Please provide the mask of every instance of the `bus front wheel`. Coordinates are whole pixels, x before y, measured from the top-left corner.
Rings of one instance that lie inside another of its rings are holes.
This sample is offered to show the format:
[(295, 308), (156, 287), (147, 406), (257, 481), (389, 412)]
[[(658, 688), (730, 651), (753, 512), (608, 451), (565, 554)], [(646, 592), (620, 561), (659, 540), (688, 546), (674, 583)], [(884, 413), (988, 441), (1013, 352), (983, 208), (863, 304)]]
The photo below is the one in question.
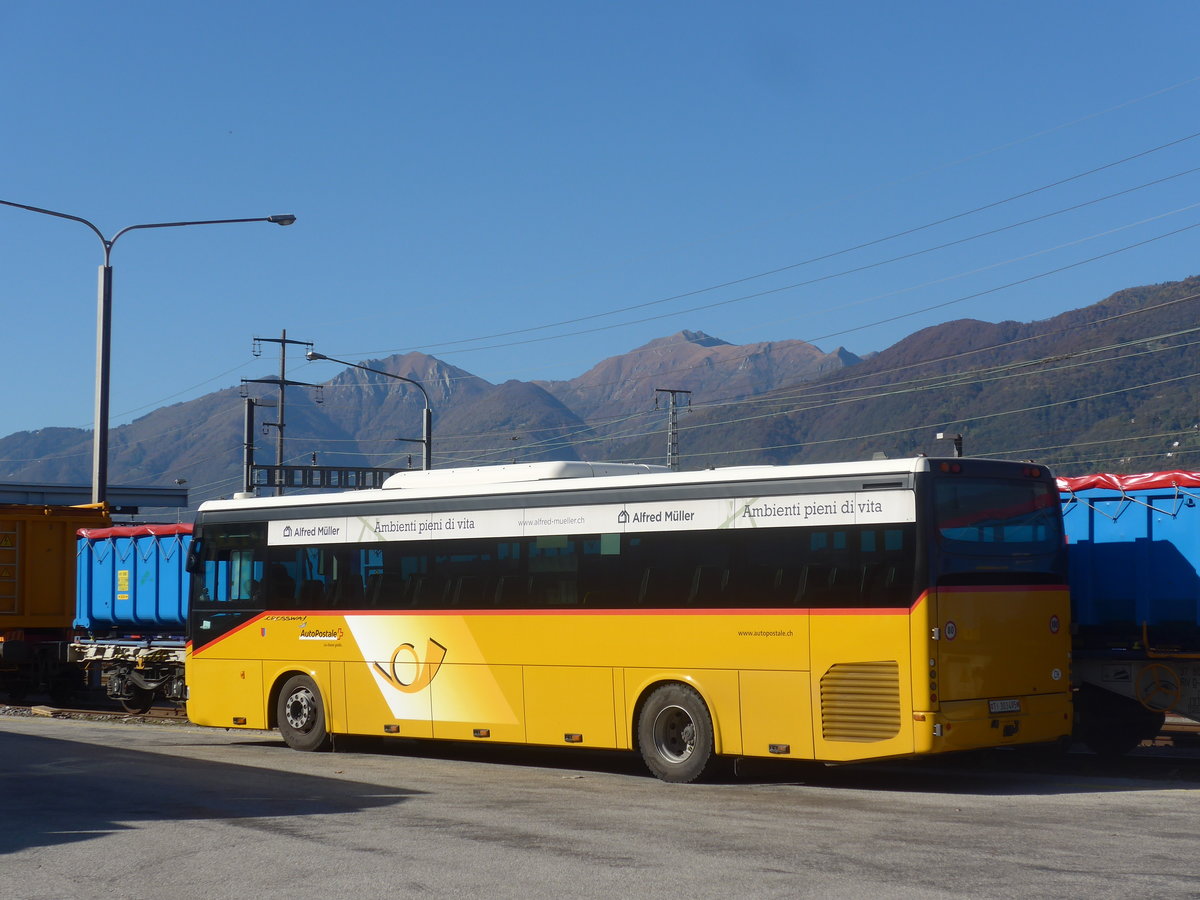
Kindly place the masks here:
[(295, 675), (285, 683), (279, 695), (277, 718), (279, 730), (286, 743), (295, 750), (308, 751), (317, 751), (329, 749), (331, 742), (325, 723), (325, 709), (319, 690), (311, 678), (305, 675)]
[(705, 703), (695, 690), (683, 684), (676, 683), (660, 686), (652, 692), (643, 705), (638, 720), (638, 745), (644, 760), (651, 772), (663, 781), (674, 783), (690, 783), (711, 772), (715, 759), (713, 722)]

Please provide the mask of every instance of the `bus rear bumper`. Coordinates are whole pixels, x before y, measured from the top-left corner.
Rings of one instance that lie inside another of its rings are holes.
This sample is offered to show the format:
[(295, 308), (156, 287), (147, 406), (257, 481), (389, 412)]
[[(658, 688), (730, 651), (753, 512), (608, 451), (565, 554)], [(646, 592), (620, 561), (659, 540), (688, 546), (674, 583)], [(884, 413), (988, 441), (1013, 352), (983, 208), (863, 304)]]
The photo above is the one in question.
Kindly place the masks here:
[(1029, 695), (1020, 698), (1020, 710), (1011, 712), (990, 712), (988, 699), (942, 702), (937, 712), (914, 712), (916, 751), (932, 753), (1054, 742), (1069, 738), (1072, 730), (1072, 710), (1069, 693), (1040, 695)]

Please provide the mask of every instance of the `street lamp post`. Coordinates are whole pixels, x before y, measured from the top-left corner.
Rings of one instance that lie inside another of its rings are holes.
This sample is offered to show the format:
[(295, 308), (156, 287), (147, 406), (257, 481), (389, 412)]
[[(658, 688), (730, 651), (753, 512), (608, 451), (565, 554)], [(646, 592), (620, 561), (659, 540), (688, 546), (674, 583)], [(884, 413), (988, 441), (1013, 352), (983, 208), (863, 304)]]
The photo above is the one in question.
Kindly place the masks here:
[(294, 224), (296, 217), (290, 214), (264, 217), (137, 224), (120, 229), (110, 238), (106, 238), (96, 225), (82, 217), (0, 199), (0, 204), (79, 222), (87, 226), (100, 240), (104, 249), (104, 261), (99, 271), (97, 319), (97, 346), (92, 481), (92, 502), (96, 504), (106, 503), (107, 497), (109, 393), (111, 334), (112, 287), (111, 251), (116, 241), (126, 232), (142, 229), (256, 222), (268, 222), (284, 226)]
[[(432, 414), (428, 393), (422, 384), (407, 377), (330, 357), (311, 349), (306, 352), (306, 358), (311, 361), (324, 360), (385, 376), (412, 384), (420, 390), (424, 399), (422, 437), (420, 441), (422, 445), (423, 469), (429, 471), (432, 467), (432, 428), (431, 424)], [(403, 438), (399, 440), (414, 440)]]

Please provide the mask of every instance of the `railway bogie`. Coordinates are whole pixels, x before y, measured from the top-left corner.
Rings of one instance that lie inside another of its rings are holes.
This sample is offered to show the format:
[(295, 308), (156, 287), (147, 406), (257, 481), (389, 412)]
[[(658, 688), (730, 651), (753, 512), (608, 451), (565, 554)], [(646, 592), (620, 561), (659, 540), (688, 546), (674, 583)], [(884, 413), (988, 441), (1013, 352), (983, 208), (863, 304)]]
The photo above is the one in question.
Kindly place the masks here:
[(108, 695), (132, 712), (143, 712), (158, 698), (180, 702), (187, 699), (183, 673), (188, 582), (186, 558), (191, 539), (191, 524), (122, 526), (81, 530), (78, 539), (76, 629), (86, 633), (71, 644), (70, 659), (100, 679)]

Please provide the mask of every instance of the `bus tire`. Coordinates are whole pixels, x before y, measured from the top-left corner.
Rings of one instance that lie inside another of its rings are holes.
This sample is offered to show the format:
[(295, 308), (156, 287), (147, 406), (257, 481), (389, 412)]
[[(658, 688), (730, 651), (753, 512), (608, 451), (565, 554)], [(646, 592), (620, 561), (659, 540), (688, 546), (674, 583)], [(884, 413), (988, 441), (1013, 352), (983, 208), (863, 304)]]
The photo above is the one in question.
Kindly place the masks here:
[(645, 701), (639, 714), (637, 735), (640, 752), (649, 770), (661, 780), (672, 783), (690, 783), (710, 773), (716, 759), (714, 747), (714, 730), (711, 716), (701, 696), (692, 688), (680, 683), (669, 683), (656, 688)]
[(278, 728), (285, 742), (293, 749), (303, 751), (321, 751), (329, 749), (331, 742), (326, 726), (324, 705), (318, 688), (311, 678), (305, 675), (295, 675), (285, 683), (279, 695), (277, 714)]

